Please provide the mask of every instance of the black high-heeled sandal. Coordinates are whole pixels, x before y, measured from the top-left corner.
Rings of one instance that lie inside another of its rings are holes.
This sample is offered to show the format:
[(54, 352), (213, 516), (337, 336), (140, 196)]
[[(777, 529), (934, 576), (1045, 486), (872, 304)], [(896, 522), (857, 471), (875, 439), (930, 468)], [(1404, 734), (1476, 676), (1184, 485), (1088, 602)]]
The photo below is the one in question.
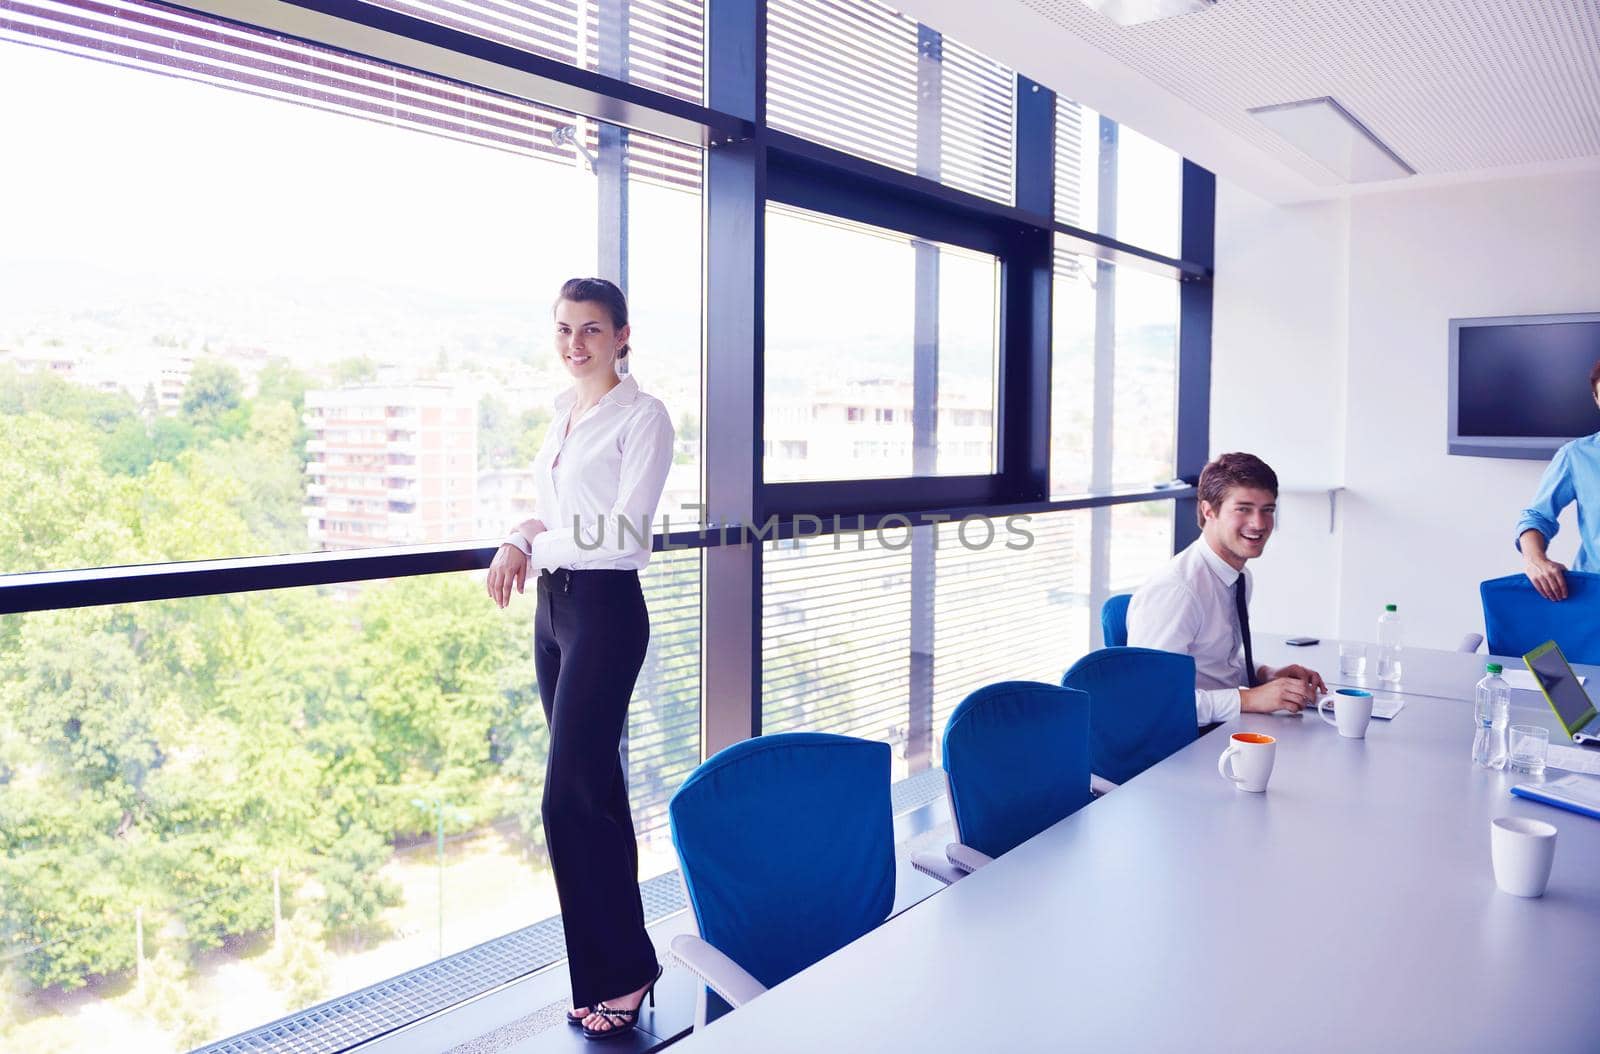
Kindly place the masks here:
[(657, 973), (648, 986), (638, 1006), (631, 1010), (608, 1007), (604, 1002), (596, 1003), (591, 1012), (605, 1018), (610, 1027), (600, 1030), (592, 1029), (586, 1025), (581, 1026), (582, 1032), (587, 1040), (602, 1040), (629, 1034), (635, 1030), (646, 998), (654, 1008), (654, 989), (664, 972), (664, 967), (659, 965)]
[(591, 1008), (580, 1015), (576, 1013), (576, 1010), (569, 1010), (565, 1016), (568, 1025), (577, 1028), (582, 1028), (584, 1022), (594, 1011)]

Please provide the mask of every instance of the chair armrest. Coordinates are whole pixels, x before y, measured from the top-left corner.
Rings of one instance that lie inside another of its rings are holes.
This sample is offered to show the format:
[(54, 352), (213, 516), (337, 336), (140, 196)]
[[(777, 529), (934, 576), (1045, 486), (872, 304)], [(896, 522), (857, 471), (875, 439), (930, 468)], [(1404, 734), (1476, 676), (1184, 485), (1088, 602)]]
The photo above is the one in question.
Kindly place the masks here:
[(681, 934), (672, 939), (671, 946), (673, 953), (685, 967), (732, 1007), (737, 1008), (766, 991), (765, 987), (734, 961), (697, 935)]
[(1116, 789), (1119, 785), (1095, 774), (1091, 773), (1089, 782), (1091, 794), (1097, 797), (1106, 794), (1111, 790)]
[(954, 842), (946, 846), (946, 856), (950, 863), (965, 873), (971, 873), (992, 862), (993, 858), (962, 843)]
[(911, 854), (911, 863), (916, 870), (947, 885), (951, 884), (965, 876), (966, 872), (952, 864), (944, 855), (935, 852), (924, 851)]
[(1468, 633), (1463, 637), (1456, 650), (1459, 652), (1470, 653), (1474, 653), (1483, 642), (1483, 635), (1475, 633)]

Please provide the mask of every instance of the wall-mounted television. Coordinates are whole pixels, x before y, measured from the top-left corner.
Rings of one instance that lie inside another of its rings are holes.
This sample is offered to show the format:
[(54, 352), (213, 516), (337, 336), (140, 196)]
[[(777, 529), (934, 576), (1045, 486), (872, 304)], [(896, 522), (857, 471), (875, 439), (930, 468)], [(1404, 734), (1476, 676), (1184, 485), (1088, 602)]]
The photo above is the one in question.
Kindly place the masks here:
[(1600, 430), (1600, 413), (1587, 382), (1591, 370), (1600, 359), (1600, 314), (1594, 313), (1451, 319), (1450, 326), (1448, 453), (1472, 456), (1545, 460), (1565, 442)]

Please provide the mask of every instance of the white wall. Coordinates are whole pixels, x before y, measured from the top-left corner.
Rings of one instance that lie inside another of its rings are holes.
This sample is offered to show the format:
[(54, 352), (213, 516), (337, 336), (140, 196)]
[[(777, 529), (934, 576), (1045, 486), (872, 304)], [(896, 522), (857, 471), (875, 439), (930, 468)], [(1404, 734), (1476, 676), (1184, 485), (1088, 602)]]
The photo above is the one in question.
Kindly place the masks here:
[(1277, 207), (1219, 180), (1217, 207), (1217, 259), (1214, 310), (1211, 439), (1212, 454), (1237, 450), (1255, 453), (1273, 467), (1280, 480), (1279, 527), (1256, 565), (1251, 625), (1260, 629), (1325, 636), (1337, 635), (1339, 559), (1338, 535), (1330, 531), (1327, 488), (1343, 481), (1346, 410), (1345, 349), (1348, 207), (1343, 201)]
[[(1413, 644), (1451, 648), (1465, 631), (1482, 630), (1477, 582), (1520, 568), (1512, 543), (1516, 518), (1535, 488), (1543, 463), (1446, 455), (1449, 318), (1600, 310), (1600, 195), (1591, 172), (1354, 196), (1345, 202), (1283, 208), (1219, 185), (1212, 426), (1213, 449), (1252, 448), (1277, 467), (1285, 488), (1330, 477), (1345, 484), (1336, 532), (1313, 540), (1302, 528), (1299, 497), (1285, 494), (1283, 523), (1258, 571), (1259, 624), (1270, 629), (1368, 637), (1382, 603), (1397, 602)], [(1552, 552), (1567, 561), (1576, 547), (1570, 508)]]

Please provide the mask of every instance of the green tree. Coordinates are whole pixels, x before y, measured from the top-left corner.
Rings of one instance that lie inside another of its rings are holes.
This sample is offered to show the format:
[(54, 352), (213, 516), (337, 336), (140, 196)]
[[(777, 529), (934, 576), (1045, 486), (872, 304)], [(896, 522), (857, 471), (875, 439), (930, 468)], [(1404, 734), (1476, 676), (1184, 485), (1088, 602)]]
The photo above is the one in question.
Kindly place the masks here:
[(373, 383), (377, 377), (378, 365), (376, 361), (366, 356), (344, 358), (333, 364), (332, 370), (335, 386), (343, 386)]
[(173, 1034), (177, 1050), (187, 1050), (202, 1045), (215, 1038), (218, 1028), (216, 1017), (204, 1009), (194, 997), (189, 968), (186, 962), (171, 950), (163, 948), (150, 958), (146, 966), (145, 991), (141, 1009), (159, 1027)]
[(536, 457), (551, 418), (550, 410), (543, 406), (528, 408), (515, 413), (498, 395), (486, 394), (480, 399), (478, 415), (479, 441), (478, 465), (486, 469), (506, 469), (530, 467)]
[(269, 955), (267, 967), (274, 986), (286, 994), (292, 1006), (302, 1008), (315, 1004), (326, 996), (330, 979), (329, 960), (324, 941), (323, 925), (311, 912), (300, 909), (284, 920), (281, 937)]
[(392, 854), (392, 846), (374, 831), (357, 825), (347, 831), (314, 862), (314, 873), (322, 889), (322, 921), (329, 931), (356, 934), (370, 931), (377, 922), (383, 910), (400, 903), (400, 891), (397, 885), (381, 877), (380, 870)]
[(20, 970), (35, 987), (79, 988), (92, 978), (129, 969), (134, 965), (134, 915), (122, 880), (122, 865), (109, 839), (98, 838), (66, 848), (58, 847), (0, 860), (0, 932), (10, 948), (23, 952), (18, 962)]
[(185, 452), (200, 445), (201, 437), (192, 423), (182, 418), (170, 417), (158, 417), (150, 423), (149, 431), (152, 453), (152, 461), (174, 462)]
[(108, 473), (129, 476), (137, 476), (145, 472), (156, 458), (156, 450), (149, 429), (144, 420), (134, 417), (122, 420), (115, 429), (102, 440), (102, 465)]
[(34, 372), (24, 373), (9, 365), (0, 365), (0, 415), (9, 416), (37, 413), (53, 419), (83, 425), (95, 433), (105, 434), (114, 431), (123, 420), (137, 415), (137, 408), (131, 396), (118, 392), (104, 392), (71, 382), (53, 374)]
[(0, 415), (0, 573), (89, 566), (106, 563), (106, 549), (119, 547), (122, 533), (108, 507), (112, 490), (94, 443), (83, 427), (33, 411), (19, 415)]
[(184, 390), (181, 405), (182, 414), (198, 425), (214, 429), (219, 428), (243, 407), (243, 382), (236, 368), (214, 359), (202, 359), (194, 363)]
[(294, 367), (284, 357), (272, 357), (262, 368), (257, 378), (257, 398), (262, 401), (273, 401), (285, 403), (292, 407), (297, 414), (304, 410), (304, 394), (311, 386), (311, 379), (306, 373)]
[(676, 445), (681, 448), (674, 456), (674, 463), (684, 464), (692, 462), (694, 456), (683, 451), (696, 449), (700, 438), (700, 428), (698, 415), (690, 410), (684, 410), (680, 415), (676, 430)]

